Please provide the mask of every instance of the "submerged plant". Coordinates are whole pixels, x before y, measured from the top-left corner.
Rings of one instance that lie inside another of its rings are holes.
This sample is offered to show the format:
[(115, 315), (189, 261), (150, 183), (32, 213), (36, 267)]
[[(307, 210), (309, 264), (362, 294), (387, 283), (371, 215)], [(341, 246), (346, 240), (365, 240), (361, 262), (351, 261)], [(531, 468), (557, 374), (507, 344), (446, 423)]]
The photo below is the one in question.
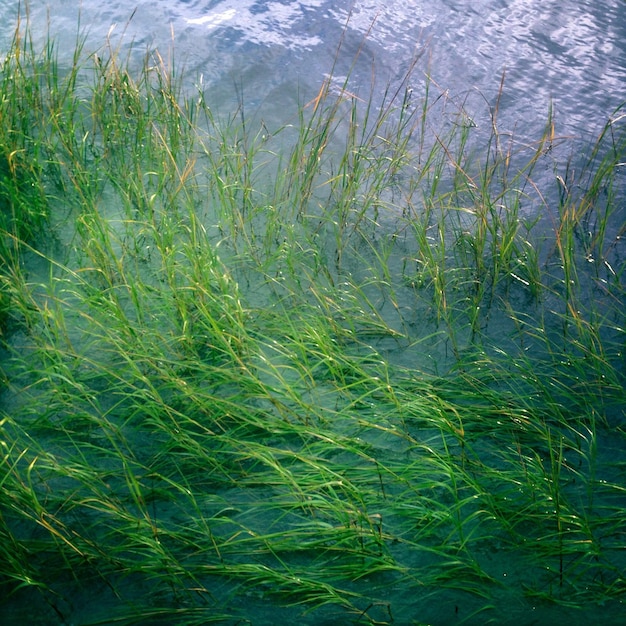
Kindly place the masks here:
[[(461, 105), (454, 124), (440, 113), (446, 97), (429, 78), (417, 97), (418, 60), (402, 83), (363, 98), (347, 79), (337, 86), (332, 77), (279, 127), (254, 126), (242, 104), (235, 114), (220, 116), (204, 91), (186, 98), (182, 80), (156, 51), (135, 71), (112, 45), (90, 57), (79, 43), (70, 68), (60, 67), (51, 44), (37, 53), (21, 23), (2, 67), (0, 155), (2, 370), (0, 405), (0, 608), (17, 624), (25, 607), (46, 622), (107, 623), (307, 620), (311, 623), (447, 623), (456, 619), (525, 617), (541, 598), (541, 618), (570, 609), (573, 615), (617, 614), (626, 586), (622, 570), (624, 399), (623, 217), (619, 207), (624, 140), (619, 113), (610, 121), (582, 167), (572, 162), (564, 173), (551, 158), (555, 120), (550, 112), (545, 133), (534, 145), (522, 145), (498, 128), (497, 104), (487, 108), (491, 128), (485, 137)], [(532, 178), (539, 162), (555, 167), (554, 188), (544, 189)], [(102, 601), (87, 617), (77, 606), (96, 592)], [(28, 102), (28, 125), (16, 113)]]

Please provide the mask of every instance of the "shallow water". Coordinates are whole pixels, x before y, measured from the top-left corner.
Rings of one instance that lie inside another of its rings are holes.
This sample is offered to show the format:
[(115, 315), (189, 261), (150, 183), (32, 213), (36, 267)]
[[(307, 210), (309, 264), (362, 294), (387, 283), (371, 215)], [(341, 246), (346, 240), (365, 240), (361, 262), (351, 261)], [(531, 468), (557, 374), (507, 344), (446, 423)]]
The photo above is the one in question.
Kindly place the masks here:
[[(588, 137), (595, 135), (626, 95), (626, 32), (626, 6), (621, 2), (427, 2), (364, 3), (310, 2), (174, 2), (161, 0), (137, 5), (131, 2), (83, 3), (81, 19), (87, 50), (103, 48), (106, 37), (126, 50), (129, 43), (139, 59), (146, 50), (158, 47), (166, 60), (173, 41), (176, 63), (186, 67), (191, 84), (200, 84), (210, 100), (226, 111), (242, 100), (249, 111), (258, 112), (270, 124), (281, 125), (298, 104), (314, 98), (335, 60), (335, 52), (341, 45), (334, 72), (338, 77), (351, 73), (351, 89), (368, 93), (374, 67), (377, 89), (404, 76), (415, 53), (424, 52), (419, 68), (429, 74), (450, 100), (463, 107), (476, 124), (490, 129), (485, 103), (494, 105), (504, 71), (506, 76), (499, 117), (501, 129), (514, 130), (519, 138), (536, 139), (544, 126), (551, 101), (555, 104), (557, 133)], [(460, 608), (453, 603), (417, 602), (415, 596), (407, 597), (401, 585), (371, 582), (376, 596), (393, 598), (400, 624), (405, 617), (442, 624), (465, 619), (467, 623), (483, 623), (471, 613), (485, 605), (481, 597)], [(515, 614), (516, 620), (576, 623), (576, 612), (562, 607), (542, 607), (541, 617), (534, 618), (535, 607), (507, 587), (488, 599), (499, 607), (494, 620)], [(375, 346), (389, 360), (402, 365), (445, 372), (455, 357), (441, 346), (431, 355), (423, 355), (420, 345), (400, 346), (397, 340), (384, 338)], [(77, 36), (77, 11), (75, 2), (57, 2), (49, 17), (51, 35), (58, 37), (60, 56), (72, 54)], [(509, 577), (525, 581), (524, 562), (511, 557), (495, 543), (486, 545), (476, 552), (483, 568), (498, 580)], [(381, 460), (391, 463), (405, 453), (394, 436), (364, 427), (358, 435), (374, 447)], [(255, 624), (276, 623), (275, 606), (268, 607), (262, 591), (241, 600), (245, 616), (255, 614)], [(67, 612), (77, 624), (106, 618), (112, 599), (104, 598), (97, 615), (83, 607), (94, 600), (77, 594)], [(416, 338), (426, 331), (422, 310), (407, 311), (413, 302), (409, 294), (399, 302)], [(264, 515), (262, 511), (238, 512), (238, 523), (245, 527), (274, 523), (273, 509)], [(245, 510), (251, 492), (236, 487), (221, 490), (220, 496)], [(48, 14), (43, 5), (31, 9), (32, 24), (44, 41)], [(158, 518), (172, 523), (177, 512), (169, 503), (159, 503)], [(496, 445), (481, 440), (481, 451), (498, 467)], [(620, 452), (619, 443), (603, 447), (607, 467)], [(389, 321), (396, 313), (393, 304), (382, 299), (379, 312)], [(254, 505), (271, 499), (272, 493), (264, 488), (252, 497)], [(315, 617), (317, 623), (336, 623), (331, 609)], [(390, 270), (400, 276), (403, 254), (389, 261)], [(0, 33), (2, 43), (9, 40), (14, 24), (6, 18), (6, 31)], [(489, 321), (497, 338), (506, 329), (498, 319)], [(282, 609), (281, 618), (297, 619), (300, 610)], [(350, 271), (356, 277), (365, 252), (354, 260)], [(217, 509), (210, 514), (227, 527), (226, 515)], [(329, 391), (328, 410), (336, 409), (339, 401)], [(17, 3), (3, 2), (3, 15), (9, 15)], [(415, 438), (429, 437), (422, 425), (416, 426)], [(374, 617), (392, 623), (383, 607)], [(19, 397), (3, 406), (7, 409), (19, 408)], [(412, 566), (428, 566), (427, 557), (422, 556)], [(143, 440), (133, 441), (142, 452), (148, 453)], [(110, 220), (117, 219), (110, 207), (104, 207)], [(47, 272), (32, 266), (33, 277)], [(414, 615), (416, 603), (424, 613)], [(326, 399), (321, 384), (318, 397)], [(246, 295), (253, 300), (255, 286)], [(231, 592), (224, 582), (224, 596)], [(620, 475), (609, 478), (617, 484)], [(19, 349), (20, 336), (13, 339)], [(11, 615), (17, 624), (21, 616)]]

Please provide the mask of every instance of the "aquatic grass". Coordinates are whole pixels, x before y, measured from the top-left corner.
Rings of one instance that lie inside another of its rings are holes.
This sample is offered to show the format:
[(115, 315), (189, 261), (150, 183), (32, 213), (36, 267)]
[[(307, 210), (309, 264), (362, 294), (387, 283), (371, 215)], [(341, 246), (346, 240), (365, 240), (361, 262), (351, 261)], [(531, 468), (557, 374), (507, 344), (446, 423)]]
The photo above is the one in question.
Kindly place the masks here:
[[(553, 165), (550, 148), (556, 141), (553, 112), (538, 142), (521, 144), (498, 127), (497, 104), (487, 108), (487, 131), (427, 77), (420, 93), (415, 72), (377, 96), (329, 76), (315, 96), (281, 121), (253, 123), (242, 100), (236, 112), (220, 116), (202, 84), (188, 91), (173, 62), (153, 51), (138, 65), (109, 42), (91, 57), (79, 43), (68, 68), (62, 68), (50, 43), (44, 54), (47, 79), (35, 71), (42, 61), (19, 28), (2, 74), (8, 112), (24, 97), (33, 105), (27, 144), (35, 158), (22, 174), (47, 203), (39, 226), (49, 241), (9, 220), (2, 223), (4, 308), (11, 320), (2, 338), (0, 549), (4, 611), (32, 605), (56, 619), (82, 621), (74, 600), (106, 588), (96, 622), (248, 620), (271, 607), (268, 619), (388, 623), (418, 619), (432, 622), (504, 616), (511, 596), (524, 608), (527, 596), (573, 607), (588, 616), (590, 601), (617, 608), (625, 590), (620, 533), (624, 520), (621, 451), (623, 444), (623, 295), (619, 211), (620, 115), (612, 118), (579, 175), (577, 165), (553, 180), (555, 194), (532, 178), (540, 162)], [(7, 197), (25, 203), (35, 191), (19, 183), (7, 165)], [(8, 92), (8, 78), (19, 71), (22, 82)], [(2, 140), (26, 142), (24, 128)], [(597, 236), (583, 234), (593, 222)]]

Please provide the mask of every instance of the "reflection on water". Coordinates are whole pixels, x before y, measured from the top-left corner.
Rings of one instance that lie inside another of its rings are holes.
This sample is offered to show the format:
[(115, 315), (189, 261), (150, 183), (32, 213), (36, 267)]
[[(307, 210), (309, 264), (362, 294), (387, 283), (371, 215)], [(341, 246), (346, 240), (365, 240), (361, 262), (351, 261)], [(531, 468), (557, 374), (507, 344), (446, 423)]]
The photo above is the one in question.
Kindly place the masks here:
[[(137, 49), (170, 47), (173, 35), (178, 59), (184, 61), (191, 73), (202, 73), (206, 81), (232, 81), (244, 77), (259, 103), (281, 82), (293, 89), (315, 90), (331, 65), (346, 22), (343, 47), (347, 68), (366, 35), (365, 62), (373, 61), (382, 83), (403, 74), (416, 48), (427, 44), (431, 53), (430, 73), (441, 86), (456, 95), (475, 89), (493, 100), (497, 92), (502, 72), (506, 70), (506, 97), (502, 102), (501, 121), (510, 129), (533, 136), (543, 124), (550, 102), (554, 102), (559, 132), (581, 134), (599, 129), (615, 107), (626, 98), (626, 4), (617, 0), (596, 2), (525, 0), (449, 0), (435, 3), (418, 0), (353, 2), (320, 0), (291, 1), (221, 0), (160, 0), (139, 4), (126, 0), (102, 3), (85, 0), (80, 9), (89, 47), (100, 47), (114, 24), (113, 40), (126, 30), (125, 41), (133, 41)], [(51, 14), (44, 4), (31, 7), (32, 18), (43, 36), (48, 17), (51, 31), (65, 42), (59, 49), (71, 50), (76, 34), (78, 6), (74, 1), (57, 2)], [(17, 3), (7, 0), (0, 4), (5, 20), (0, 42), (6, 42), (11, 34)], [(357, 77), (370, 81), (366, 67)], [(254, 67), (254, 77), (247, 74)]]

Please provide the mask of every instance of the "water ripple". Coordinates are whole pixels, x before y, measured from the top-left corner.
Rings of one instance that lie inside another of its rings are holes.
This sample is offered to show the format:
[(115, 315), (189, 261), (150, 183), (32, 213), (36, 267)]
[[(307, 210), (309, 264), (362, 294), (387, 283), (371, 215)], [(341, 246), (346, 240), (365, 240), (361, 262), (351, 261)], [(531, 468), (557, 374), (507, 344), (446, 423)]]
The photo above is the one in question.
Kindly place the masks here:
[[(351, 57), (359, 50), (363, 61), (355, 70), (355, 80), (369, 81), (367, 65), (373, 63), (381, 76), (393, 80), (405, 71), (415, 50), (427, 42), (432, 56), (428, 71), (443, 87), (460, 96), (475, 91), (491, 102), (495, 99), (502, 74), (506, 70), (505, 94), (500, 112), (511, 128), (521, 121), (531, 135), (542, 122), (552, 101), (564, 131), (596, 130), (626, 98), (626, 3), (621, 0), (418, 0), (155, 0), (137, 5), (135, 0), (112, 0), (104, 5), (93, 0), (83, 0), (80, 12), (88, 34), (87, 47), (101, 47), (110, 32), (112, 41), (133, 41), (135, 48), (170, 47), (173, 33), (177, 54), (192, 72), (202, 72), (208, 81), (239, 74), (262, 99), (280, 85), (318, 87), (333, 61), (334, 51), (342, 39), (344, 58), (338, 72), (349, 71)], [(57, 2), (50, 16), (50, 31), (61, 36), (60, 50), (71, 50), (76, 39), (77, 3)], [(10, 41), (17, 4), (11, 0), (0, 0), (5, 26), (0, 26), (0, 42)], [(45, 3), (34, 3), (29, 12), (43, 38), (47, 30), (48, 13)]]

